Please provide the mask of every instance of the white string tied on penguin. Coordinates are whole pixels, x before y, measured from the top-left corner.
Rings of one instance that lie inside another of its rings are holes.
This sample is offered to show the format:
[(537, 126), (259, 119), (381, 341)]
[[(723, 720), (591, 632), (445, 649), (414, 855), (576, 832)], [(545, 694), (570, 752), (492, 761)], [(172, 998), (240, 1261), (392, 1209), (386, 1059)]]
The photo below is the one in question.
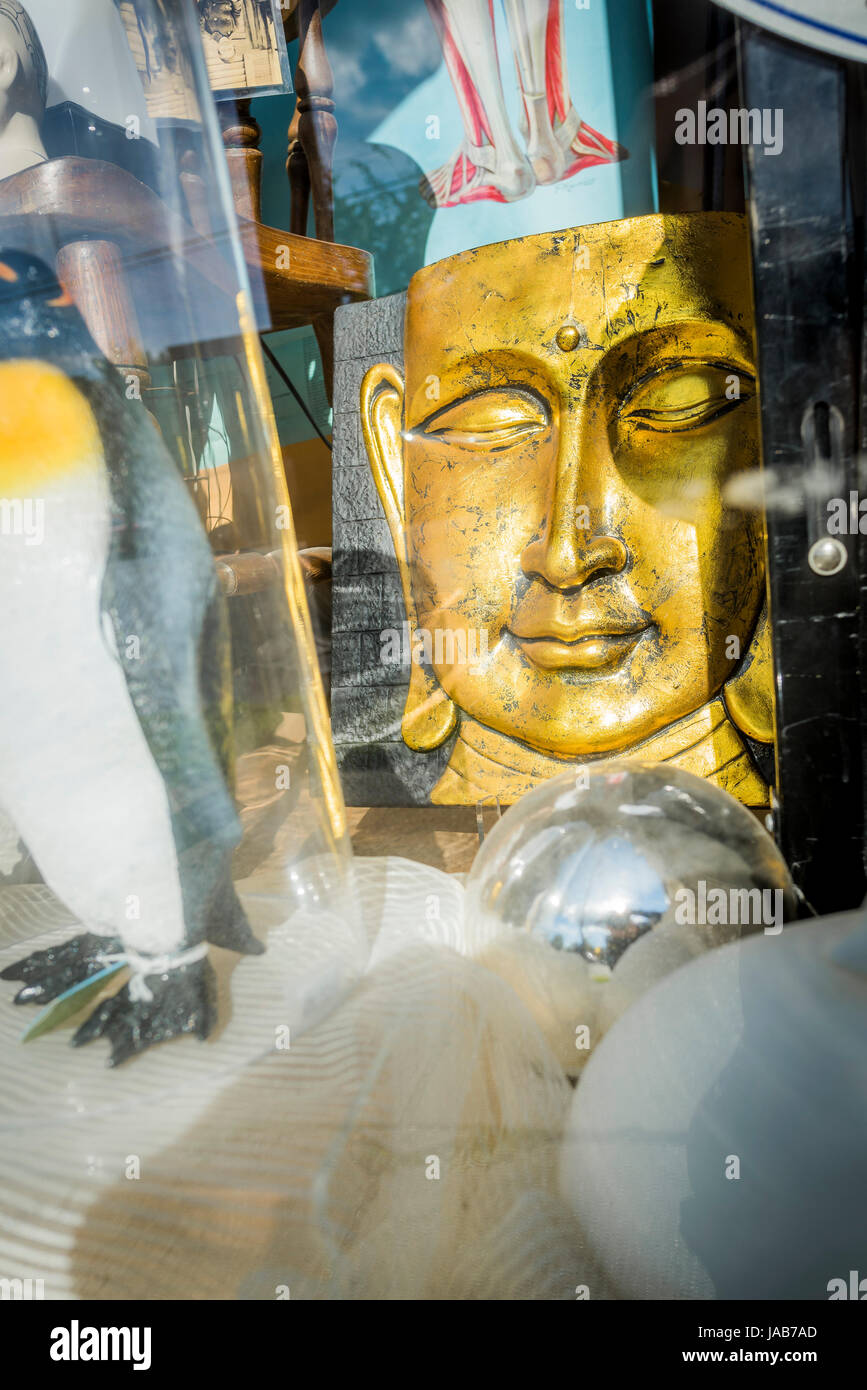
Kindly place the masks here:
[(136, 1002), (152, 1002), (153, 994), (146, 982), (146, 976), (163, 975), (177, 969), (193, 964), (206, 956), (208, 948), (207, 942), (203, 942), (185, 951), (157, 956), (142, 956), (131, 950), (113, 954), (100, 955), (99, 959), (106, 967), (118, 964), (129, 965), (131, 972), (128, 989), (130, 999)]

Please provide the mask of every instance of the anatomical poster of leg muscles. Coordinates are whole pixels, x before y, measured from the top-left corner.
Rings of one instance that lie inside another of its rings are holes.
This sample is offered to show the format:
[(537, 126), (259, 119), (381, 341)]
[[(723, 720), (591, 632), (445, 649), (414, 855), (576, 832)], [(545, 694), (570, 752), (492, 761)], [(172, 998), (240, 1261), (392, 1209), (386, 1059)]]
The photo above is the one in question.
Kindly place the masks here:
[(325, 37), (334, 73), (340, 131), (336, 164), (336, 210), (338, 239), (376, 251), (378, 293), (402, 290), (416, 268), (469, 248), (529, 234), (654, 211), (652, 85), (652, 51), (648, 0), (358, 0), (351, 6), (337, 5), (327, 18)]

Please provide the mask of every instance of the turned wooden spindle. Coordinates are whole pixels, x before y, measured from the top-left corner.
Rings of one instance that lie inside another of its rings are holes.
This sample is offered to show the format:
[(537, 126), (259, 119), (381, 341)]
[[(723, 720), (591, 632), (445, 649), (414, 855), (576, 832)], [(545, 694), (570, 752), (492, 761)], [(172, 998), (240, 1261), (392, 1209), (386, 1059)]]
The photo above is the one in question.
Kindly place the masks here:
[(107, 358), (125, 378), (137, 381), (138, 398), (142, 398), (151, 382), (136, 313), (127, 283), (120, 252), (111, 241), (94, 239), (67, 243), (58, 253), (56, 260), (58, 279), (81, 313), (94, 340)]
[(290, 233), (301, 236), (307, 236), (307, 230), (311, 184), (307, 156), (301, 143), (299, 132), (299, 108), (296, 101), (293, 117), (288, 134), (288, 153), (286, 168), (290, 186)]
[(235, 206), (239, 216), (257, 222), (261, 221), (261, 195), (263, 155), (260, 148), (261, 128), (251, 113), (251, 99), (245, 99), (235, 102), (218, 102), (218, 110), (229, 169)]
[[(290, 148), (287, 166), (294, 203), (298, 201), (298, 214), (293, 205), (292, 230), (300, 226), (304, 185), (294, 133), (306, 160), (313, 206), (316, 235), (320, 240), (334, 241), (332, 170), (334, 148), (337, 136), (337, 123), (334, 115), (333, 76), (323, 40), (320, 0), (298, 0), (299, 57), (296, 72), (297, 102), (296, 115), (290, 128)], [(306, 201), (303, 209), (304, 231), (306, 231)]]

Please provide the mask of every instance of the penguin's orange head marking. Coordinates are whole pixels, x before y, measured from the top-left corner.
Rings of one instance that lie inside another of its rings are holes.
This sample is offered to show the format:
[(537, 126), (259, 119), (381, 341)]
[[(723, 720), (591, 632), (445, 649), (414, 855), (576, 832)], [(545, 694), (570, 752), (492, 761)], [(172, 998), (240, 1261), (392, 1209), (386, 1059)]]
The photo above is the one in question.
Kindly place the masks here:
[(0, 279), (9, 283), (14, 283), (18, 281), (19, 277), (17, 273), (9, 266), (4, 262), (0, 260)]
[(60, 369), (44, 361), (23, 359), (0, 362), (0, 497), (44, 496), (48, 490), (69, 490), (82, 475), (105, 466), (98, 424), (88, 401), (75, 384)]

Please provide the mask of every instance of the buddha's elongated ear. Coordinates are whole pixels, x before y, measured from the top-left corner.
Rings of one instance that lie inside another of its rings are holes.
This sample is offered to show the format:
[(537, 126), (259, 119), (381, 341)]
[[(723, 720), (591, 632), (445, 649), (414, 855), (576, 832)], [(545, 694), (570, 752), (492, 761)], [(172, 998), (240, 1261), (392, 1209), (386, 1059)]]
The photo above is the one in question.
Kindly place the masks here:
[[(403, 378), (397, 369), (388, 364), (380, 363), (368, 370), (362, 382), (360, 397), (362, 429), (371, 469), (392, 539), (400, 577), (407, 620), (413, 633), (417, 630), (418, 620), (407, 541), (404, 478), (403, 415), (405, 391)], [(442, 744), (454, 729), (457, 719), (456, 708), (431, 673), (417, 661), (416, 643), (413, 643), (410, 685), (402, 722), (402, 735), (407, 746), (420, 751), (428, 751)]]
[(768, 603), (766, 599), (749, 648), (739, 668), (724, 688), (725, 702), (732, 720), (741, 731), (759, 742), (773, 743), (775, 726), (774, 677)]
[(407, 566), (403, 471), (404, 465), (402, 431), (405, 388), (401, 373), (389, 364), (379, 363), (369, 369), (362, 382), (360, 396), (362, 429), (371, 469), (393, 542), (407, 606), (411, 595), (407, 586)]

